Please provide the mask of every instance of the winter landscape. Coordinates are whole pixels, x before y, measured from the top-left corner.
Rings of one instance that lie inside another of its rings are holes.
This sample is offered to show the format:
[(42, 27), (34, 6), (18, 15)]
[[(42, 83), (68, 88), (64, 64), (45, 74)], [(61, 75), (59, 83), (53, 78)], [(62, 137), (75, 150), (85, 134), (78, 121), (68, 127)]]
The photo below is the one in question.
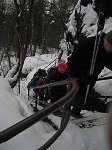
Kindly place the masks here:
[[(84, 111), (85, 116), (90, 116), (90, 119), (99, 118), (96, 123), (96, 126), (95, 126), (91, 128), (81, 128), (75, 124), (78, 120), (80, 123), (80, 119), (79, 119), (75, 121), (73, 120), (68, 123), (67, 127), (60, 137), (59, 138), (49, 149), (52, 150), (58, 150), (56, 149), (63, 150), (69, 150), (67, 149), (74, 150), (92, 150), (96, 149), (97, 150), (103, 149), (109, 150), (108, 145), (109, 147), (108, 140), (108, 134), (107, 130), (108, 126), (108, 114), (100, 113), (96, 112), (94, 113)], [(1, 124), (0, 127), (1, 131), (9, 127), (32, 114), (32, 109), (28, 107), (29, 101), (28, 102), (27, 88), (26, 88), (28, 83), (36, 69), (38, 69), (37, 63), (39, 56), (34, 57), (36, 58), (30, 58), (30, 57), (26, 59), (23, 69), (26, 69), (34, 67), (34, 70), (28, 75), (27, 80), (25, 79), (21, 81), (21, 91), (19, 95), (16, 87), (14, 91), (10, 88), (10, 86), (6, 79), (0, 78), (1, 85), (0, 92), (0, 98), (1, 96), (0, 105), (0, 120)], [(49, 124), (41, 122), (39, 122), (10, 140), (6, 142), (1, 144), (0, 147), (1, 150), (13, 150), (11, 149), (18, 150), (30, 150), (37, 149), (49, 139), (56, 131)], [(39, 68), (44, 67), (56, 57), (50, 55), (46, 56), (47, 55), (43, 55), (39, 61), (38, 64), (39, 64)], [(111, 90), (110, 93), (105, 91), (108, 89), (111, 89), (110, 84), (110, 79), (109, 82), (107, 80), (105, 86), (103, 86), (103, 82), (96, 85), (97, 90), (100, 90), (104, 95), (107, 94), (111, 94)], [(60, 118), (52, 115), (48, 116), (58, 125), (60, 124)], [(45, 64), (44, 62), (40, 60), (44, 60)]]
[[(14, 65), (9, 71), (5, 77), (3, 75), (3, 70), (1, 66), (0, 87), (0, 132), (10, 127), (26, 118), (30, 116), (34, 113), (32, 106), (30, 105), (33, 99), (33, 90), (31, 90), (28, 97), (28, 91), (27, 86), (29, 82), (32, 78), (34, 74), (39, 68), (46, 69), (50, 67), (49, 65), (53, 60), (55, 65), (57, 63), (57, 59), (60, 53), (60, 51), (54, 53), (54, 51), (50, 54), (40, 54), (40, 50), (38, 47), (36, 50), (35, 56), (27, 56), (25, 59), (24, 64), (22, 68), (22, 74), (28, 73), (26, 78), (21, 78), (14, 88), (12, 89), (10, 85), (15, 80), (16, 76), (10, 77), (16, 67), (17, 61), (14, 56), (11, 58)], [(71, 116), (67, 126), (64, 131), (59, 137), (48, 149), (51, 150), (110, 150), (110, 146), (108, 132), (108, 123), (109, 125), (108, 117), (108, 113), (103, 113), (95, 111), (95, 112), (83, 110), (81, 112), (84, 117), (79, 119), (74, 119)], [(16, 136), (12, 138), (7, 141), (0, 144), (0, 150), (37, 150), (53, 136), (57, 131), (47, 122), (40, 121), (33, 125)], [(97, 27), (98, 14), (93, 10), (93, 4), (88, 4), (87, 7), (82, 6), (80, 11), (80, 0), (79, 0), (73, 11), (70, 16), (67, 24), (66, 24), (68, 31), (72, 33), (73, 36), (75, 36), (77, 27), (75, 20), (75, 16), (76, 10), (84, 16), (83, 21), (83, 26), (82, 33), (85, 33), (87, 37), (96, 35)], [(110, 80), (97, 81), (94, 89), (103, 96), (112, 96), (112, 79), (108, 79)], [(62, 58), (67, 61), (67, 45), (64, 39), (60, 41), (59, 48), (63, 50)], [(106, 33), (112, 29), (112, 17), (108, 17), (105, 21), (104, 32)], [(55, 116), (51, 114), (47, 117), (59, 127), (61, 122), (61, 117)], [(105, 77), (112, 76), (112, 71), (105, 68), (98, 77)], [(1, 64), (4, 66), (8, 64), (6, 60), (5, 65), (1, 60)], [(107, 102), (112, 100), (112, 98), (107, 98)]]

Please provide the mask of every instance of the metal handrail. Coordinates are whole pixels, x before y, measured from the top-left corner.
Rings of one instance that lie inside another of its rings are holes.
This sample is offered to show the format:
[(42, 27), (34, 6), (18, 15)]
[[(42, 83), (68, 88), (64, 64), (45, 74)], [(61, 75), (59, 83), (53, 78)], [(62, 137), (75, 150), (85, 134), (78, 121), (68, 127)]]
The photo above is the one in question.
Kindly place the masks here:
[[(70, 117), (70, 113), (71, 113), (69, 105), (69, 103), (68, 103), (64, 105), (64, 109), (61, 121), (60, 126), (60, 127), (56, 133), (43, 145), (37, 150), (45, 150), (49, 148), (57, 139), (62, 133), (66, 127), (69, 121)], [(69, 85), (68, 91), (69, 93), (70, 87)]]
[(97, 81), (108, 80), (108, 79), (112, 79), (112, 76), (109, 76), (105, 77), (101, 77), (97, 79)]
[(70, 90), (69, 93), (68, 93), (63, 97), (57, 101), (36, 113), (28, 117), (23, 120), (22, 120), (14, 125), (0, 132), (0, 143), (6, 142), (7, 141), (20, 133), (31, 126), (43, 119), (53, 112), (60, 108), (64, 105), (71, 101), (75, 96), (75, 95), (78, 90), (78, 86), (77, 82), (73, 79), (67, 79), (62, 81), (56, 82), (54, 83), (58, 85), (58, 83), (61, 85), (65, 84), (72, 85)]
[(49, 148), (57, 139), (62, 133), (66, 127), (69, 121), (70, 117), (70, 111), (65, 111), (62, 119), (63, 121), (61, 124), (60, 128), (58, 130), (47, 142), (38, 149), (36, 150), (45, 150)]

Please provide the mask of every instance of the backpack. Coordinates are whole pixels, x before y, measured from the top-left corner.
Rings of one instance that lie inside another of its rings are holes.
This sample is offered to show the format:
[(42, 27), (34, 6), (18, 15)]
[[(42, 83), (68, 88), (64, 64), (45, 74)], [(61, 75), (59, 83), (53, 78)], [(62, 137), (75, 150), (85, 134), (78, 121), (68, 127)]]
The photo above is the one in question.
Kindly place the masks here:
[(36, 87), (36, 84), (39, 79), (40, 79), (37, 75), (35, 78), (34, 76), (28, 84), (27, 86), (28, 90), (30, 88)]
[(47, 76), (46, 70), (42, 69), (38, 69), (38, 71), (34, 74), (32, 79), (31, 80), (28, 84), (27, 86), (28, 90), (30, 88), (36, 87), (36, 84), (38, 80)]
[(47, 75), (46, 70), (44, 69), (40, 69), (42, 68), (38, 69), (38, 71), (32, 76), (34, 77), (38, 76), (39, 77), (46, 77)]
[(53, 71), (55, 71), (57, 67), (54, 66), (54, 67), (49, 68), (47, 71), (48, 75)]

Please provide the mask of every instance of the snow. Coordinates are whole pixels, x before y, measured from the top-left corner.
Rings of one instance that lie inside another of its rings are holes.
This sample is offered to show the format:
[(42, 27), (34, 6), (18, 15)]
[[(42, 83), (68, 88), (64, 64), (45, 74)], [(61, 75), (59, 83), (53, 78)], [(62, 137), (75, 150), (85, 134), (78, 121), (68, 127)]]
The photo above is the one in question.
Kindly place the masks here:
[[(37, 55), (34, 57), (27, 57), (24, 63), (22, 72), (28, 72), (28, 78), (21, 80), (20, 85), (21, 86), (20, 95), (18, 92), (18, 85), (12, 90), (9, 84), (7, 79), (0, 77), (0, 130), (1, 132), (7, 128), (26, 118), (27, 117), (32, 115), (33, 113), (32, 109), (27, 105), (29, 104), (27, 92), (27, 85), (30, 80), (35, 72), (40, 68), (45, 68), (50, 62), (54, 60), (58, 56), (51, 54), (53, 55)], [(68, 125), (62, 134), (49, 149), (50, 150), (105, 150), (109, 150), (108, 129), (108, 114), (104, 114), (96, 112), (94, 113), (86, 111), (83, 111), (84, 115), (92, 118), (101, 117), (99, 126), (95, 126), (91, 128), (81, 128), (74, 122), (69, 121)], [(40, 121), (23, 132), (14, 137), (8, 141), (0, 144), (0, 150), (36, 150), (48, 140), (56, 131), (52, 127), (47, 124)], [(87, 36), (91, 36), (96, 34), (97, 14), (92, 10), (93, 5), (88, 5), (86, 8), (82, 6), (81, 9), (81, 13), (85, 15), (83, 21), (83, 28), (82, 32), (86, 33)], [(101, 81), (97, 82), (95, 86), (95, 90), (101, 93), (101, 95), (112, 95), (112, 79), (107, 81)], [(75, 19), (75, 10), (80, 11), (80, 1), (78, 1), (74, 11), (70, 16), (70, 20), (67, 24), (68, 30), (75, 36), (76, 32)], [(112, 16), (105, 21), (104, 33), (110, 31), (112, 26)], [(99, 76), (108, 76), (112, 75), (111, 71), (105, 68)], [(48, 116), (59, 126), (60, 122), (60, 118), (52, 115)], [(66, 50), (67, 46), (64, 44), (61, 48), (65, 50), (64, 56), (62, 57), (66, 58)], [(30, 94), (32, 97), (32, 90)]]
[[(108, 116), (107, 114), (97, 113), (99, 112), (94, 113), (85, 111), (85, 115), (89, 115), (91, 117), (96, 117), (100, 114), (103, 118), (100, 123), (106, 122), (106, 123), (90, 128), (86, 128), (82, 129), (78, 127), (75, 123), (70, 121), (62, 134), (58, 139), (49, 149), (50, 150), (58, 150), (56, 149), (63, 150), (94, 150), (101, 150), (99, 149), (106, 150), (104, 149), (109, 150), (108, 146), (107, 129), (107, 124), (106, 119), (107, 121)], [(27, 77), (27, 80), (25, 79), (21, 81), (21, 92), (19, 95), (17, 91), (17, 87), (13, 90), (11, 89), (9, 84), (6, 79), (0, 77), (0, 98), (1, 96), (0, 103), (0, 130), (2, 131), (7, 128), (33, 114), (32, 110), (31, 108), (27, 106), (29, 102), (28, 103), (27, 96), (27, 89), (26, 87), (28, 82), (33, 74), (36, 70), (37, 67), (34, 62), (32, 57), (28, 57), (30, 58), (27, 58), (23, 68), (27, 70), (28, 67), (32, 68), (34, 67)], [(18, 135), (6, 142), (1, 144), (0, 146), (0, 150), (31, 150), (35, 150), (37, 149), (49, 139), (55, 132), (55, 131), (51, 126), (47, 124), (42, 122), (37, 123)], [(48, 65), (45, 63), (50, 61), (51, 55), (43, 55), (41, 58), (46, 61), (40, 61), (40, 63), (39, 67)], [(48, 116), (53, 121), (59, 126), (60, 122), (60, 118), (52, 115)], [(101, 93), (105, 94), (107, 90), (106, 90), (104, 86), (101, 86), (102, 80), (99, 85), (99, 83), (97, 83), (97, 90), (104, 91)], [(109, 70), (105, 68), (101, 75), (106, 74), (110, 75)], [(106, 87), (110, 87), (110, 90), (111, 88), (112, 82), (107, 82), (107, 83)], [(111, 89), (108, 93), (109, 94), (111, 94)], [(30, 64), (28, 65), (27, 61), (28, 62), (29, 60)], [(52, 61), (54, 56), (53, 57), (52, 55)]]
[[(107, 80), (97, 81), (96, 85), (95, 86), (96, 92), (97, 90), (100, 94), (101, 92), (101, 95), (110, 96), (112, 95), (112, 91), (110, 87), (112, 87), (112, 79)], [(104, 77), (112, 76), (112, 71), (106, 68), (104, 68), (104, 70), (100, 73), (99, 77), (103, 77), (106, 76)]]
[[(25, 110), (22, 106), (16, 95), (15, 96), (7, 81), (1, 77), (0, 78), (0, 99), (0, 129), (1, 131), (24, 119), (25, 117), (23, 114), (22, 110), (26, 111), (27, 110), (28, 112), (28, 109)], [(37, 146), (35, 145), (40, 145), (40, 143), (44, 141), (43, 140), (40, 136), (40, 139), (39, 136), (34, 127), (32, 127), (30, 128), (22, 133), (23, 134), (20, 134), (14, 138), (8, 141), (7, 142), (0, 145), (0, 149), (3, 150), (9, 149), (10, 150), (15, 150), (13, 149), (20, 150), (20, 149), (29, 150), (33, 149), (35, 150)], [(29, 143), (28, 146), (25, 142), (27, 141)], [(31, 113), (30, 114), (31, 116)]]
[[(97, 27), (98, 19), (99, 16), (98, 15), (94, 10), (93, 7), (94, 9), (94, 1), (93, 4), (88, 4), (87, 7), (80, 5), (80, 0), (79, 0), (73, 12), (70, 16), (69, 18), (69, 22), (66, 25), (68, 29), (69, 33), (70, 31), (74, 38), (77, 32), (77, 23), (75, 17), (76, 12), (80, 13), (80, 15), (82, 19), (82, 23), (81, 27), (78, 28), (82, 28), (81, 34), (82, 33), (88, 37), (95, 36), (97, 31)], [(108, 32), (111, 30), (112, 30), (112, 17), (109, 17), (109, 18), (105, 20), (105, 24), (104, 27), (103, 32), (107, 33)], [(61, 45), (62, 51), (65, 47), (65, 43), (62, 44), (64, 45)], [(67, 48), (67, 43), (66, 46)], [(76, 40), (75, 42), (77, 42)]]
[[(92, 7), (93, 7), (93, 6), (89, 4), (87, 7), (82, 7), (81, 12), (83, 16), (84, 14), (83, 23), (83, 30), (82, 31), (84, 34), (85, 32), (88, 37), (91, 36), (89, 35), (93, 36), (97, 33), (96, 32), (97, 27), (96, 29), (97, 25), (96, 26), (97, 19), (97, 15), (95, 11), (94, 11)], [(89, 25), (89, 29), (88, 27)], [(89, 13), (90, 12), (92, 13)]]
[[(83, 19), (82, 26), (81, 25), (82, 29), (82, 33), (83, 33), (88, 37), (96, 35), (97, 27), (98, 18), (98, 14), (93, 10), (94, 6), (94, 1), (93, 4), (88, 4), (87, 7), (80, 5), (80, 0), (79, 0), (73, 12), (69, 18), (69, 22), (67, 24), (68, 31), (70, 31), (74, 37), (76, 34), (77, 29), (76, 24), (75, 15), (76, 11), (81, 14), (81, 15)], [(110, 31), (111, 29), (112, 31), (112, 17), (109, 17), (109, 18), (105, 20), (105, 24), (103, 32), (104, 31), (106, 33)]]

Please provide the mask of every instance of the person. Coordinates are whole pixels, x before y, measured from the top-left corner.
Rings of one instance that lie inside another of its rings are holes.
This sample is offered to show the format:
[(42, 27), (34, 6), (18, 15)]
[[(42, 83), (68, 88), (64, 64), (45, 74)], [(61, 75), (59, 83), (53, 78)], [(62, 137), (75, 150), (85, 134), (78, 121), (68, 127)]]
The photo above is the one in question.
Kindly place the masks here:
[(75, 116), (79, 116), (80, 118), (81, 114), (80, 113), (82, 109), (83, 109), (85, 96), (88, 84), (90, 85), (90, 89), (92, 89), (95, 84), (97, 80), (98, 76), (102, 70), (106, 67), (111, 70), (112, 70), (112, 30), (106, 34), (104, 33), (102, 34), (101, 41), (99, 47), (98, 54), (97, 56), (93, 74), (90, 76), (89, 76), (91, 64), (94, 48), (94, 47), (96, 36), (90, 37), (80, 42), (77, 46), (77, 51), (75, 46), (74, 48), (75, 50), (72, 54), (68, 59), (67, 65), (67, 69), (69, 73), (72, 77), (76, 79), (76, 78), (80, 80), (77, 81), (79, 85), (79, 89), (74, 99), (72, 100), (71, 105), (73, 105), (72, 114)]
[[(36, 87), (36, 81), (37, 81), (41, 78), (43, 78), (47, 76), (46, 70), (42, 69), (37, 69), (39, 70), (35, 73), (34, 74), (32, 78), (28, 84), (27, 87), (28, 89)], [(34, 91), (35, 91), (35, 90), (34, 89)]]
[[(27, 88), (28, 89), (35, 88), (36, 86), (37, 81), (41, 79), (42, 81), (44, 77), (45, 78), (47, 75), (46, 70), (42, 69), (38, 69), (38, 70), (33, 76), (30, 82), (28, 83)], [(44, 93), (43, 95), (44, 91), (42, 89), (41, 92), (38, 93), (39, 98), (41, 100), (45, 100), (46, 99)], [(37, 89), (33, 89), (33, 90), (37, 97), (37, 92), (38, 92)]]
[[(60, 81), (66, 79), (67, 77), (66, 71), (67, 67), (66, 63), (64, 61), (60, 61), (57, 66), (57, 67), (54, 68), (53, 66), (53, 70), (51, 69), (53, 71), (49, 72), (49, 73), (47, 77), (42, 81), (40, 78), (39, 82), (38, 80), (36, 85), (38, 86), (44, 84), (48, 84), (48, 83)], [(50, 102), (52, 103), (55, 102), (55, 101), (60, 99), (61, 98), (66, 94), (67, 90), (67, 86), (65, 85), (60, 85), (58, 86), (53, 86), (50, 91), (50, 100), (51, 98)]]

